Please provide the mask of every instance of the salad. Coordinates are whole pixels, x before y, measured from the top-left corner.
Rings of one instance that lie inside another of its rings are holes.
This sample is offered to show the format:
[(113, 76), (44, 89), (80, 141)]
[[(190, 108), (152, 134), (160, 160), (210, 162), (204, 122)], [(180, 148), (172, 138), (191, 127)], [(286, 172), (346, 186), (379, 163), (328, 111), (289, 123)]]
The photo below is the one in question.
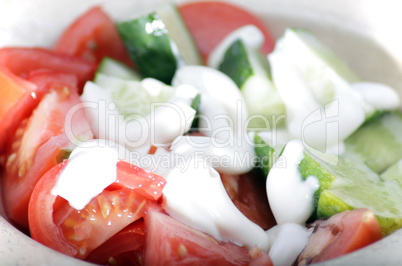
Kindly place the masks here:
[(377, 241), (402, 227), (401, 175), (402, 143), (398, 134), (402, 119), (399, 95), (388, 85), (363, 80), (328, 47), (307, 29), (290, 27), (276, 40), (258, 18), (242, 8), (221, 2), (194, 2), (180, 5), (165, 3), (146, 13), (115, 20), (100, 6), (95, 6), (82, 13), (59, 35), (52, 48), (28, 47), (4, 47), (0, 49), (0, 79), (1, 83), (0, 138), (2, 193), (6, 215), (11, 223), (38, 242), (67, 255), (100, 264), (123, 265), (185, 264), (274, 265), (310, 264), (338, 257)]

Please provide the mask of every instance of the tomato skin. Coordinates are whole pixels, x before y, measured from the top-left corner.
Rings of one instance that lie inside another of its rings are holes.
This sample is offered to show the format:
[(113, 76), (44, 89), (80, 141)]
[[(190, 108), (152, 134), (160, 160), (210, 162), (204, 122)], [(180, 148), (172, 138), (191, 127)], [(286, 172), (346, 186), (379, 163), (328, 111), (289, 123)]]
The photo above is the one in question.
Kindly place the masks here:
[(3, 193), (4, 197), (4, 202), (8, 217), (9, 217), (13, 224), (23, 231), (27, 231), (28, 227), (28, 205), (34, 185), (49, 169), (58, 164), (63, 156), (69, 149), (71, 145), (68, 141), (64, 134), (62, 134), (51, 138), (38, 149), (32, 165), (30, 169), (20, 182), (17, 181), (8, 177), (4, 184), (4, 191), (10, 191)]
[(190, 227), (174, 219), (168, 215), (158, 206), (150, 206), (147, 214), (144, 218), (145, 220), (146, 236), (144, 250), (144, 264), (147, 265), (245, 265), (249, 263), (251, 259), (247, 250), (230, 242), (219, 242), (212, 237), (196, 229)]
[[(66, 74), (73, 74), (78, 80), (78, 86), (82, 86), (86, 80), (92, 78), (95, 70), (95, 66), (78, 58), (62, 55), (48, 50), (36, 48), (2, 48), (0, 51), (0, 155), (8, 148), (7, 144), (14, 134), (22, 120), (28, 117), (44, 95), (49, 91), (49, 86), (34, 85), (35, 82), (29, 82), (23, 79), (32, 76), (31, 72), (35, 72), (39, 70), (50, 70)], [(0, 163), (4, 164), (5, 158), (2, 158)]]
[(130, 66), (134, 66), (118, 33), (114, 23), (104, 11), (98, 6), (92, 8), (75, 20), (63, 33), (59, 38), (54, 48), (57, 51), (76, 56), (95, 63), (100, 63), (103, 57), (111, 57)]
[[(146, 190), (147, 184), (133, 189), (124, 186), (124, 184), (116, 182), (103, 190), (103, 192), (94, 198), (81, 210), (77, 210), (71, 207), (67, 201), (60, 197), (50, 194), (50, 190), (53, 188), (58, 176), (62, 170), (67, 165), (68, 160), (57, 165), (47, 172), (39, 181), (35, 187), (30, 200), (28, 214), (30, 231), (32, 238), (45, 245), (62, 253), (82, 259), (86, 257), (95, 249), (101, 245), (108, 239), (130, 224), (144, 216), (148, 202), (156, 202), (145, 198), (137, 191)], [(132, 179), (137, 179), (137, 173), (136, 168), (132, 168), (130, 175)], [(118, 177), (121, 170), (118, 163), (116, 169)], [(163, 186), (159, 186), (157, 193), (161, 193)], [(149, 179), (153, 178), (154, 174), (149, 174)]]
[(34, 70), (29, 73), (27, 80), (35, 84), (44, 91), (49, 91), (52, 86), (56, 86), (61, 87), (65, 86), (77, 93), (78, 93), (78, 77), (73, 74), (59, 72), (52, 70)]
[(62, 233), (58, 226), (53, 221), (52, 215), (53, 213), (53, 205), (56, 200), (56, 196), (52, 195), (49, 193), (56, 183), (56, 177), (61, 170), (67, 165), (68, 161), (67, 160), (51, 168), (39, 181), (36, 185), (31, 196), (28, 213), (30, 234), (32, 238), (41, 243), (48, 246), (48, 243), (52, 243), (51, 248), (68, 255), (76, 253), (75, 247), (63, 238)]
[[(14, 134), (22, 120), (29, 116), (32, 111), (39, 102), (39, 100), (45, 92), (41, 90), (34, 84), (20, 78), (4, 67), (0, 65), (0, 154), (3, 154), (7, 148), (7, 144)], [(4, 164), (5, 158), (2, 158), (0, 164)]]
[(258, 18), (244, 9), (228, 3), (213, 1), (201, 1), (199, 2), (185, 3), (178, 8), (198, 47), (204, 61), (206, 63), (209, 54), (224, 38), (234, 30), (240, 27), (248, 24), (252, 24), (258, 27), (264, 35), (265, 41), (261, 50), (265, 54), (267, 54), (273, 50), (275, 42), (267, 28)]
[[(3, 181), (3, 192), (5, 208), (9, 217), (17, 226), (23, 230), (28, 229), (28, 219), (27, 215), (29, 198), (35, 185), (42, 175), (59, 162), (59, 156), (71, 149), (75, 146), (65, 134), (65, 117), (69, 110), (76, 105), (81, 103), (75, 86), (66, 82), (77, 80), (68, 74), (54, 74), (48, 72), (33, 76), (33, 79), (39, 86), (50, 90), (43, 98), (41, 102), (29, 118), (22, 123), (11, 140), (11, 148), (7, 152), (7, 160), (5, 166), (5, 171)], [(94, 138), (89, 123), (83, 110), (79, 110), (70, 123), (71, 128), (76, 134), (75, 136), (83, 140)], [(54, 78), (49, 78), (52, 74)]]
[(256, 246), (249, 251), (249, 255), (250, 254), (252, 260), (250, 261), (249, 266), (258, 266), (262, 265), (267, 266), (274, 266), (274, 265), (269, 255), (265, 252), (260, 249)]
[(299, 266), (312, 263), (317, 263), (338, 257), (364, 247), (382, 238), (381, 228), (376, 217), (370, 210), (362, 208), (350, 211), (346, 211), (337, 214), (324, 221), (317, 221), (313, 224), (314, 230), (305, 248), (300, 255), (298, 259)]
[(115, 266), (120, 265), (141, 265), (141, 255), (145, 240), (145, 235), (144, 220), (140, 219), (129, 225), (119, 232), (110, 238), (100, 246), (91, 252), (85, 259), (86, 260), (94, 263), (101, 264), (105, 265), (110, 263)]
[(92, 79), (96, 69), (96, 65), (80, 58), (63, 54), (53, 51), (41, 48), (2, 48), (0, 51), (0, 65), (1, 65), (7, 68), (13, 73), (18, 76), (25, 78), (33, 71), (38, 70), (52, 70), (57, 72), (73, 74), (78, 78), (78, 86), (81, 90), (86, 81)]

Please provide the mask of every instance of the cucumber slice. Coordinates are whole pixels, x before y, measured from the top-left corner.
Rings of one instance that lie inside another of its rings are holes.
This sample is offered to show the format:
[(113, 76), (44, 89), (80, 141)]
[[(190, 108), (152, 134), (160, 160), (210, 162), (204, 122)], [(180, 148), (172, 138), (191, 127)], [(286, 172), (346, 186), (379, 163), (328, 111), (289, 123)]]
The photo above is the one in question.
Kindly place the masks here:
[(355, 73), (336, 55), (328, 47), (323, 44), (308, 31), (306, 30), (294, 28), (288, 28), (281, 39), (279, 39), (275, 50), (280, 51), (286, 54), (300, 74), (318, 103), (324, 105), (333, 100), (336, 93), (339, 77), (349, 83), (360, 81)]
[(178, 66), (178, 60), (177, 55), (175, 52), (174, 45), (169, 36), (165, 25), (155, 13), (152, 13), (136, 19), (117, 23), (117, 28), (128, 51), (130, 56), (137, 66), (139, 71), (143, 76), (157, 79), (170, 85), (170, 83), (175, 72)]
[(342, 158), (337, 158), (333, 155), (327, 154), (320, 158), (307, 153), (299, 165), (299, 170), (304, 180), (310, 176), (315, 176), (319, 181), (320, 186), (314, 195), (314, 202), (317, 209), (315, 218), (327, 218), (341, 211), (362, 208), (368, 208), (374, 213), (379, 221), (383, 234), (387, 235), (402, 227), (402, 188), (401, 184), (394, 180), (393, 181), (383, 182), (378, 175), (362, 163)]
[(390, 167), (381, 174), (381, 176), (380, 176), (383, 181), (387, 181), (396, 180), (401, 184), (402, 184), (402, 160), (399, 160), (399, 161)]
[(284, 125), (284, 119), (277, 118), (285, 114), (285, 107), (276, 90), (272, 82), (270, 75), (269, 63), (260, 51), (264, 38), (261, 32), (255, 26), (249, 25), (241, 28), (235, 31), (225, 38), (212, 53), (209, 60), (209, 65), (218, 69), (229, 76), (241, 90), (246, 105), (249, 112), (250, 118), (249, 128), (256, 130), (263, 130), (275, 128)]
[(279, 156), (277, 154), (274, 148), (270, 145), (262, 138), (257, 134), (255, 134), (254, 138), (255, 148), (255, 152), (259, 160), (257, 164), (257, 168), (260, 168), (264, 177), (267, 177), (270, 170)]
[(115, 77), (117, 78), (133, 80), (139, 80), (141, 79), (138, 73), (128, 67), (122, 63), (114, 59), (108, 57), (104, 57), (99, 65), (99, 66), (95, 75), (99, 73)]
[(360, 208), (368, 208), (375, 214), (380, 224), (383, 235), (389, 235), (402, 227), (402, 187), (397, 181), (391, 181), (389, 182), (367, 182), (356, 185), (330, 189), (326, 190), (321, 193), (317, 211), (318, 217), (322, 218), (326, 218), (345, 210), (350, 210)]
[[(348, 137), (364, 123), (367, 115), (371, 115), (373, 108), (368, 108), (368, 104), (364, 101), (360, 94), (352, 88), (349, 82), (356, 81), (355, 75), (334, 53), (321, 43), (309, 32), (297, 29), (287, 29), (284, 35), (278, 41), (274, 50), (269, 56), (274, 83), (286, 107), (287, 116), (286, 121), (289, 132), (296, 138), (301, 139), (311, 147), (324, 152), (332, 148)], [(336, 124), (337, 128), (327, 128)]]
[(156, 13), (161, 19), (165, 25), (170, 37), (176, 45), (179, 52), (185, 64), (190, 65), (201, 65), (202, 63), (201, 57), (197, 47), (176, 5), (171, 2), (161, 4), (156, 10)]
[[(293, 165), (292, 162), (300, 160), (297, 167), (300, 178), (306, 182), (313, 180), (318, 180), (318, 188), (311, 195), (314, 199), (312, 213), (310, 220), (314, 220), (318, 218), (327, 218), (339, 212), (346, 210), (361, 208), (368, 208), (374, 213), (379, 221), (383, 234), (387, 235), (402, 227), (402, 185), (394, 179), (386, 182), (381, 180), (378, 174), (373, 171), (364, 164), (360, 162), (346, 159), (330, 154), (313, 154), (304, 150), (299, 160), (297, 153), (299, 152), (298, 148), (291, 153), (284, 151), (285, 156), (296, 156), (297, 160), (291, 157), (280, 157), (270, 172), (267, 181), (267, 191), (270, 201), (275, 217), (288, 219), (294, 217), (298, 218), (301, 214), (305, 217), (304, 210), (310, 212), (309, 207), (302, 202), (299, 205), (300, 195), (295, 194), (296, 191), (305, 191), (304, 185), (308, 185), (308, 183), (301, 182), (298, 178), (292, 179), (291, 175), (295, 174), (292, 169)], [(286, 202), (283, 203), (292, 210), (292, 213), (284, 213), (283, 209), (277, 208), (281, 206), (279, 199)], [(279, 191), (277, 186), (273, 186), (277, 181), (282, 185)], [(283, 162), (291, 162), (289, 165), (283, 165)], [(310, 195), (306, 195), (303, 199), (308, 199)], [(288, 183), (289, 180), (296, 183)], [(273, 189), (269, 189), (269, 183)], [(297, 184), (296, 188), (291, 184)], [(301, 206), (305, 207), (300, 210)]]
[[(155, 79), (148, 78), (141, 81), (142, 82), (122, 80), (106, 76), (110, 85), (106, 87), (102, 87), (90, 81), (86, 83), (81, 98), (90, 121), (92, 129), (96, 137), (101, 139), (110, 140), (123, 146), (132, 151), (152, 145), (161, 146), (169, 146), (178, 137), (182, 135), (189, 130), (195, 111), (189, 105), (196, 95), (196, 90), (188, 87), (179, 87), (174, 89)], [(159, 102), (162, 95), (169, 94), (172, 89), (174, 93), (174, 97), (165, 97), (170, 100)], [(157, 106), (153, 105), (156, 97), (158, 102)]]
[[(380, 112), (385, 111), (389, 111), (397, 109), (400, 105), (400, 100), (399, 96), (396, 91), (392, 88), (384, 84), (377, 83), (371, 82), (359, 82), (351, 84), (352, 88), (360, 94), (364, 100), (368, 105), (367, 116), (366, 121), (377, 115)], [(371, 117), (370, 112), (372, 112)]]
[(319, 157), (305, 151), (305, 156), (299, 164), (299, 171), (304, 179), (310, 176), (315, 176), (319, 181), (320, 186), (314, 195), (314, 200), (315, 206), (318, 206), (318, 202), (320, 195), (324, 190), (329, 189), (332, 185), (336, 186), (355, 185), (366, 182), (368, 180), (375, 182), (379, 181), (378, 175), (373, 172), (365, 165), (361, 163), (349, 160), (346, 160), (331, 154), (321, 154)]
[(345, 150), (343, 156), (356, 160), (361, 161), (368, 165), (372, 170), (378, 173), (381, 173), (395, 163), (402, 159), (402, 113), (398, 111), (392, 112), (384, 113), (368, 121), (345, 141)]
[(190, 107), (196, 111), (196, 113), (193, 121), (191, 127), (190, 131), (197, 131), (197, 130), (199, 126), (199, 119), (198, 114), (199, 116), (199, 110), (201, 103), (201, 94), (197, 94), (195, 98), (193, 100), (190, 106)]
[[(297, 53), (300, 53), (299, 56), (308, 59), (308, 63), (318, 64), (334, 71), (341, 77), (350, 83), (359, 81), (360, 79), (355, 72), (338, 57), (334, 52), (321, 42), (312, 34), (307, 30), (299, 28), (288, 28), (285, 33), (286, 45), (292, 46), (292, 50)], [(311, 77), (313, 82), (324, 73), (320, 72), (325, 70), (324, 68), (320, 71), (317, 67), (320, 65), (304, 65), (307, 76)], [(316, 90), (321, 91), (322, 89), (318, 88), (319, 83), (316, 83), (317, 87)], [(315, 62), (309, 60), (311, 60), (318, 60)], [(302, 63), (302, 60), (298, 61)], [(308, 71), (314, 71), (309, 73)]]
[(287, 142), (290, 138), (285, 130), (277, 130), (270, 132), (254, 132), (254, 143), (256, 156), (258, 157), (257, 166), (261, 171), (264, 177), (267, 178), (269, 172), (272, 167), (281, 154)]
[(176, 6), (172, 4), (164, 4), (157, 11), (132, 20), (117, 23), (117, 29), (132, 59), (135, 63), (140, 73), (146, 77), (152, 77), (168, 84), (170, 84), (174, 74), (179, 67), (185, 64), (201, 64), (200, 56), (191, 36), (186, 27)]
[(223, 60), (219, 66), (218, 69), (229, 76), (236, 84), (241, 90), (248, 79), (255, 74), (255, 72), (248, 57), (249, 57), (248, 52), (244, 43), (242, 40), (238, 39), (239, 40), (234, 41), (226, 51)]
[(155, 103), (166, 102), (174, 96), (175, 89), (162, 83), (154, 79), (148, 78), (141, 81), (137, 81), (127, 80), (109, 76), (99, 73), (94, 80), (95, 84), (109, 91), (113, 102), (116, 103), (116, 107), (119, 113), (125, 117), (135, 114), (136, 115), (146, 116), (151, 113), (151, 103)]

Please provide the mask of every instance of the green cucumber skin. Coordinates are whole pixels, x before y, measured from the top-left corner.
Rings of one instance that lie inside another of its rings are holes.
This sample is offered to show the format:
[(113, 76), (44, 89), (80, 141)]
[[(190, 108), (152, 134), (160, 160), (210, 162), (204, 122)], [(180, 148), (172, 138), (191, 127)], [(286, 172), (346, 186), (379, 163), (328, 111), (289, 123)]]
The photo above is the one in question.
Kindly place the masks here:
[(163, 23), (154, 12), (137, 19), (117, 23), (117, 28), (119, 33), (122, 38), (131, 58), (134, 62), (141, 74), (146, 77), (151, 77), (159, 80), (167, 84), (170, 84), (177, 68), (177, 60), (172, 51), (171, 41), (167, 31), (163, 26)]
[[(351, 210), (359, 208), (368, 208), (373, 212), (377, 219), (380, 225), (382, 233), (385, 236), (390, 234), (401, 228), (402, 228), (402, 213), (397, 213), (387, 214), (366, 205), (361, 203), (352, 202), (349, 204), (339, 197), (342, 195), (346, 195), (353, 194), (353, 190), (361, 190), (367, 188), (364, 186), (360, 188), (357, 186), (353, 188), (351, 187), (346, 187), (344, 188), (331, 190), (331, 189), (323, 191), (320, 197), (317, 212), (317, 216), (324, 219), (328, 218), (337, 213), (347, 210)], [(397, 192), (396, 198), (401, 199), (401, 195), (397, 193), (402, 191), (402, 187), (397, 183), (393, 192)], [(374, 201), (387, 200), (387, 195), (384, 199), (375, 197), (379, 195), (372, 194), (368, 201)]]
[(317, 217), (323, 218), (324, 219), (329, 218), (333, 215), (347, 210), (353, 210), (354, 208), (347, 204), (343, 201), (337, 197), (332, 194), (329, 190), (323, 190), (321, 194), (318, 203), (317, 213)]
[(277, 157), (275, 149), (268, 144), (262, 137), (255, 133), (254, 138), (255, 148), (255, 152), (256, 154), (259, 159), (257, 167), (258, 168), (260, 169), (265, 179), (266, 178), (267, 178), (270, 170), (274, 164), (275, 161)]
[[(310, 153), (305, 152), (304, 157), (301, 161), (298, 168), (303, 180), (305, 180), (310, 176), (316, 177), (319, 182), (319, 186), (317, 190), (314, 194), (314, 208), (315, 210), (309, 220), (312, 221), (318, 218), (328, 217), (326, 216), (322, 216), (320, 209), (322, 209), (322, 196), (329, 190), (353, 186), (359, 187), (362, 184), (369, 184), (368, 187), (372, 184), (380, 182), (379, 176), (364, 164), (360, 162), (356, 162), (329, 154), (321, 155), (319, 158)], [(338, 204), (334, 204), (330, 208), (335, 208), (331, 214), (334, 214), (342, 205), (342, 199), (340, 199)]]
[(199, 109), (201, 104), (201, 100), (202, 100), (201, 94), (197, 94), (195, 98), (193, 100), (191, 104), (191, 108), (192, 108), (196, 111), (194, 119), (190, 128), (190, 132), (194, 132), (198, 131), (199, 123)]
[(230, 77), (240, 89), (241, 89), (250, 76), (254, 74), (251, 64), (248, 60), (238, 60), (238, 58), (248, 58), (247, 50), (242, 40), (239, 39), (234, 42), (227, 50), (224, 55), (223, 61), (221, 63), (218, 69)]
[(383, 235), (387, 235), (402, 227), (402, 185), (396, 180), (382, 181), (377, 173), (373, 171), (364, 163), (342, 158), (339, 157), (338, 164), (334, 164), (323, 161), (324, 158), (318, 158), (312, 155), (306, 153), (299, 166), (299, 170), (304, 180), (309, 176), (315, 176), (319, 181), (319, 187), (314, 196), (314, 203), (315, 211), (308, 221), (312, 221), (319, 218), (328, 218), (335, 214), (346, 210), (350, 210), (360, 208), (368, 208), (375, 214), (380, 224)]
[[(314, 207), (317, 208), (319, 199), (321, 194), (324, 190), (329, 188), (331, 184), (335, 179), (335, 177), (331, 173), (327, 171), (326, 167), (324, 167), (323, 162), (318, 162), (317, 159), (305, 153), (304, 157), (300, 163), (298, 169), (301, 175), (303, 180), (306, 180), (310, 176), (315, 176), (319, 181), (319, 187), (314, 194)], [(314, 213), (311, 219), (317, 218)]]

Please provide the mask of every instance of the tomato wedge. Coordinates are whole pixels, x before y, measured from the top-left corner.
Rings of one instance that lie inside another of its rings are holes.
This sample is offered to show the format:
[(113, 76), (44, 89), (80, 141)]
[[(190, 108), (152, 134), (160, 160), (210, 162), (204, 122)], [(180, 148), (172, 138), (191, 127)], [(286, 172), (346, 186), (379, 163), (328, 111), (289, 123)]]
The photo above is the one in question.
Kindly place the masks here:
[[(66, 115), (71, 108), (81, 103), (76, 86), (68, 83), (76, 81), (76, 77), (68, 74), (62, 74), (47, 72), (45, 73), (38, 73), (31, 76), (32, 80), (40, 87), (47, 88), (48, 92), (29, 118), (22, 122), (15, 135), (10, 141), (12, 147), (7, 152), (7, 159), (5, 165), (5, 171), (3, 181), (3, 193), (5, 208), (10, 219), (19, 227), (26, 230), (28, 227), (28, 219), (27, 212), (29, 199), (34, 186), (41, 176), (60, 161), (68, 151), (72, 149), (74, 145), (73, 140), (68, 138), (65, 134), (65, 119)], [(90, 126), (83, 109), (79, 109), (74, 116), (69, 126), (68, 130), (74, 132), (76, 138), (83, 140), (94, 138)]]
[(305, 248), (300, 255), (298, 259), (299, 264), (306, 265), (304, 264), (316, 263), (335, 258), (351, 252), (368, 245), (382, 238), (381, 229), (376, 217), (370, 210), (362, 208), (351, 211), (346, 211), (335, 215), (324, 221), (317, 221), (313, 224), (314, 232), (311, 236)]
[(244, 9), (228, 3), (212, 1), (203, 1), (199, 2), (186, 3), (180, 6), (179, 9), (186, 24), (192, 34), (202, 56), (206, 63), (209, 54), (223, 39), (226, 36), (236, 29), (245, 25), (252, 24), (256, 26), (261, 30), (265, 37), (265, 42), (262, 48), (262, 53), (267, 54), (273, 50), (275, 42), (266, 26), (255, 16)]
[(27, 78), (31, 71), (40, 70), (51, 70), (63, 73), (75, 74), (78, 79), (79, 88), (82, 88), (86, 81), (92, 79), (96, 69), (96, 65), (80, 58), (63, 54), (53, 51), (41, 48), (2, 48), (0, 51), (0, 64), (8, 69), (13, 73), (23, 78)]
[(198, 230), (188, 226), (176, 220), (165, 213), (159, 208), (154, 206), (148, 209), (148, 213), (145, 217), (146, 235), (144, 250), (144, 263), (147, 265), (246, 265), (252, 260), (247, 250), (230, 242), (219, 242), (212, 237)]
[[(18, 77), (6, 68), (0, 65), (0, 154), (3, 154), (6, 149), (7, 143), (12, 137), (22, 120), (29, 116), (32, 111), (39, 102), (39, 100), (45, 92), (41, 90), (34, 84)], [(1, 165), (5, 163), (6, 158), (2, 157), (0, 161)]]
[(264, 184), (265, 181), (253, 172), (241, 175), (236, 175), (220, 174), (221, 176), (222, 182), (229, 196), (238, 209), (249, 219), (264, 229), (267, 230), (276, 225), (276, 222), (269, 205)]
[(75, 20), (63, 33), (59, 38), (54, 48), (56, 50), (70, 55), (74, 55), (89, 61), (92, 62), (99, 63), (103, 57), (111, 57), (130, 66), (133, 66), (133, 64), (112, 20), (99, 6), (92, 8)]
[(240, 175), (238, 183), (239, 188), (238, 197), (238, 203), (235, 202), (236, 206), (244, 213), (250, 213), (248, 216), (252, 221), (259, 225), (264, 229), (267, 230), (276, 225), (276, 221), (271, 210), (269, 205), (265, 187), (265, 181), (257, 175), (252, 172), (246, 174)]
[[(50, 194), (50, 190), (54, 187), (57, 177), (64, 167), (68, 164), (68, 160), (55, 166), (42, 177), (34, 188), (29, 204), (29, 225), (32, 238), (47, 246), (65, 254), (81, 258), (87, 257), (93, 250), (101, 245), (108, 239), (120, 231), (128, 225), (144, 216), (147, 204), (156, 200), (149, 200), (155, 197), (147, 192), (161, 196), (165, 182), (162, 177), (146, 172), (142, 169), (122, 161), (118, 162), (116, 167), (117, 175), (117, 181), (109, 186), (100, 194), (91, 200), (84, 209), (79, 211), (71, 207), (67, 201), (60, 197)], [(129, 175), (129, 185), (125, 186)]]
[(52, 70), (34, 70), (29, 73), (27, 80), (35, 84), (40, 88), (45, 91), (49, 91), (54, 84), (57, 83), (59, 87), (66, 86), (71, 90), (78, 92), (78, 78), (74, 74), (64, 73)]
[(109, 264), (117, 266), (118, 265), (141, 265), (141, 257), (144, 244), (145, 240), (145, 235), (144, 220), (140, 219), (129, 225), (106, 241), (100, 246), (91, 252), (85, 260), (95, 263), (104, 265)]

